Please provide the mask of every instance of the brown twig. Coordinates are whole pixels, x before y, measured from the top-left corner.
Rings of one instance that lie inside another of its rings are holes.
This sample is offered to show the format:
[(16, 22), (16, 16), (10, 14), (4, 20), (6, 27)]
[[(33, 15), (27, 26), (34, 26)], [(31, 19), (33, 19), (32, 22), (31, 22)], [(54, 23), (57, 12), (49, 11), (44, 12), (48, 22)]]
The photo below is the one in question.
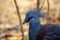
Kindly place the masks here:
[[(21, 18), (18, 5), (17, 4), (16, 0), (14, 0), (14, 1), (16, 8), (19, 20), (20, 27), (19, 28), (21, 27), (22, 36), (22, 40), (24, 40), (24, 35), (23, 26), (21, 24)], [(19, 29), (19, 31), (20, 31), (20, 30)]]
[(39, 1), (41, 0), (37, 0), (37, 9), (39, 9), (40, 2)]
[(47, 25), (49, 20), (49, 18), (48, 20), (49, 16), (49, 11), (50, 7), (49, 0), (47, 0), (48, 9), (47, 10)]

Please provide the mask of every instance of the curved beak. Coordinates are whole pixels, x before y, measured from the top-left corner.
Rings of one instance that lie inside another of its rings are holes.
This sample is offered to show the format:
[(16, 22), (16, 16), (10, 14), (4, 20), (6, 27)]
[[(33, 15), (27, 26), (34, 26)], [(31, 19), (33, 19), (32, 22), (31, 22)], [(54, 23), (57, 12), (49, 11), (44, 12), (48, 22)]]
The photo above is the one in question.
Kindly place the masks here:
[(25, 24), (27, 22), (25, 21), (22, 23)]
[(29, 20), (24, 20), (23, 24), (27, 23)]

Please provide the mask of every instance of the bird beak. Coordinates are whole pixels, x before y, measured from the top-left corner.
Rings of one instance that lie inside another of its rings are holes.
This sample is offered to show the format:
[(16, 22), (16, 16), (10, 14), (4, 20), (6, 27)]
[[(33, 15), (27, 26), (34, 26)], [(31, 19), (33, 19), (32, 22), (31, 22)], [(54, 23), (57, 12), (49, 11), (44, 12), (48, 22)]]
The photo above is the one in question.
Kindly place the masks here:
[(25, 22), (24, 20), (23, 24), (27, 23)]
[(23, 23), (24, 24), (28, 22), (30, 20), (26, 19), (25, 19)]
[(23, 23), (23, 24), (27, 23), (26, 19)]

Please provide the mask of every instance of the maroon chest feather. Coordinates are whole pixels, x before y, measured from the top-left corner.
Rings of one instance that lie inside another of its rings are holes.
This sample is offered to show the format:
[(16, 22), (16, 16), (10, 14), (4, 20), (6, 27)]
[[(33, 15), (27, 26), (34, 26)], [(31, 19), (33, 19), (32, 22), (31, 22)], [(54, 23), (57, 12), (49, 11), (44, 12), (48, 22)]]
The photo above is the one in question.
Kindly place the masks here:
[(46, 33), (46, 31), (45, 27), (42, 27), (39, 31), (37, 37), (36, 35), (36, 40), (42, 40)]

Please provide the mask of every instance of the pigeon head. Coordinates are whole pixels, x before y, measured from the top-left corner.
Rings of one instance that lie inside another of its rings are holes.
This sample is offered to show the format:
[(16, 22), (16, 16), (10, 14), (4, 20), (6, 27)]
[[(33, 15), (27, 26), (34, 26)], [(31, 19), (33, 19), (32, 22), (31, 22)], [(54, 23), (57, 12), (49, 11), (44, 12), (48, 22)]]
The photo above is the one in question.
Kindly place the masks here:
[(26, 13), (26, 16), (24, 21), (23, 24), (29, 22), (32, 18), (36, 18), (37, 19), (41, 17), (41, 15), (40, 10), (34, 9), (35, 10), (31, 10)]

